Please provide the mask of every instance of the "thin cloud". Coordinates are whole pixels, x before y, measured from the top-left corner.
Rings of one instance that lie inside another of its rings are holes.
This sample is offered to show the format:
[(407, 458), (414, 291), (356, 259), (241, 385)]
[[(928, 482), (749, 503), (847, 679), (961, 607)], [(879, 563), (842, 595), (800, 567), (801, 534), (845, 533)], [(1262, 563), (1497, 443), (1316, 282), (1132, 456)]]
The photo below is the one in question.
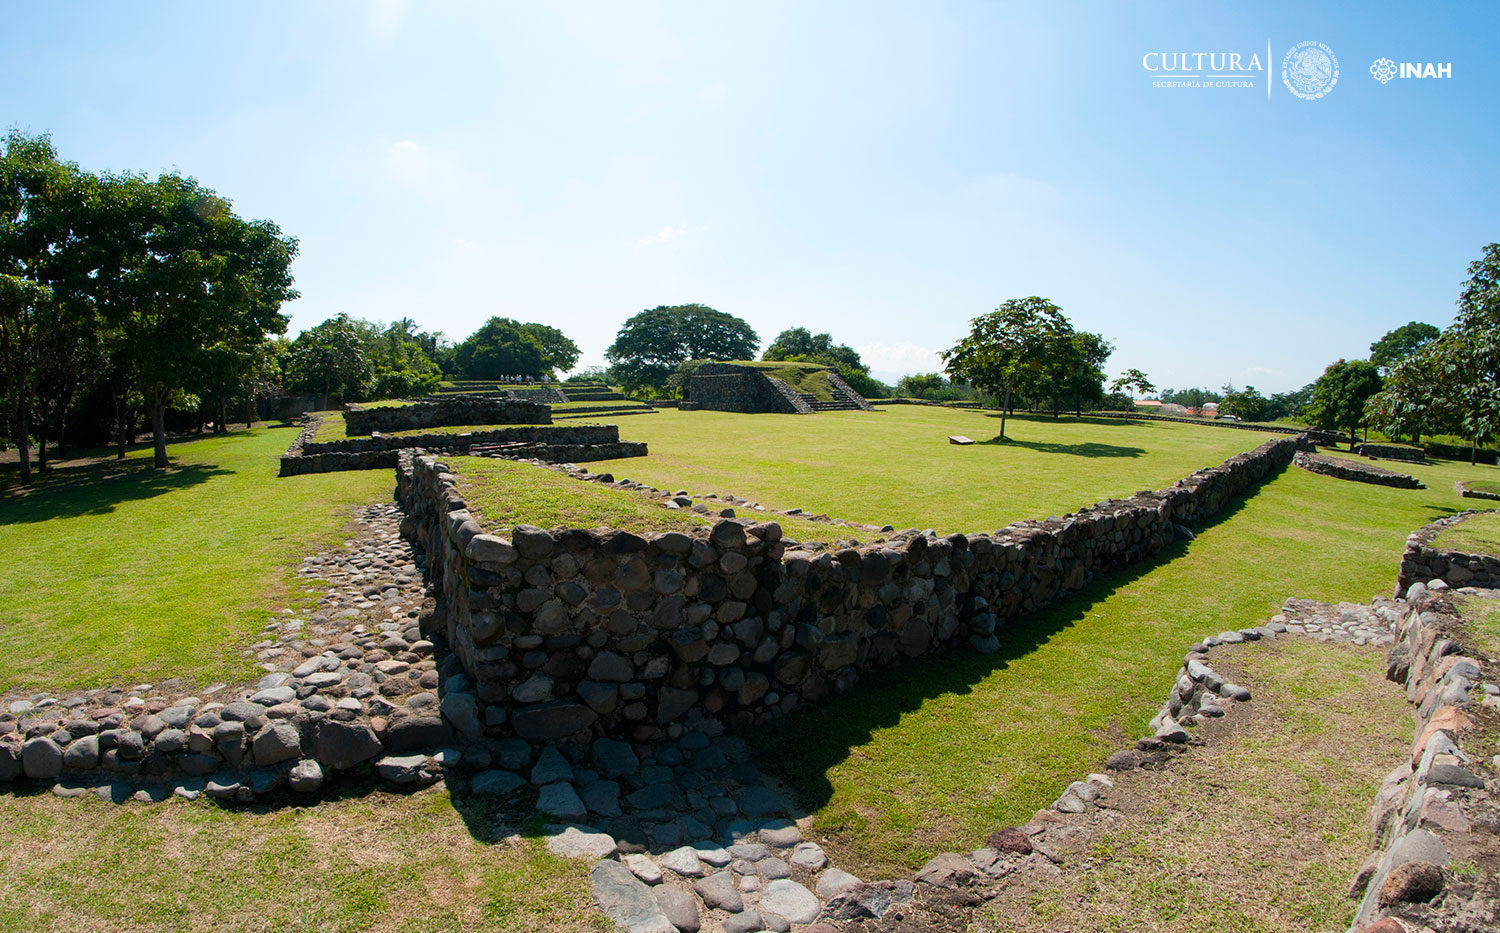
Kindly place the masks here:
[(399, 32), (406, 13), (407, 4), (405, 0), (374, 0), (370, 8), (369, 28), (374, 35), (385, 40), (393, 39)]
[(670, 226), (661, 228), (656, 234), (639, 239), (636, 243), (637, 249), (642, 249), (669, 244), (678, 241), (687, 234), (688, 225), (684, 223), (674, 227)]
[(873, 370), (908, 372), (942, 372), (943, 364), (938, 350), (921, 346), (912, 342), (880, 343), (861, 345), (855, 348), (864, 363)]
[(416, 184), (425, 181), (431, 175), (432, 159), (431, 154), (420, 144), (413, 140), (406, 139), (392, 143), (386, 150), (386, 166), (388, 175), (394, 180), (408, 184)]

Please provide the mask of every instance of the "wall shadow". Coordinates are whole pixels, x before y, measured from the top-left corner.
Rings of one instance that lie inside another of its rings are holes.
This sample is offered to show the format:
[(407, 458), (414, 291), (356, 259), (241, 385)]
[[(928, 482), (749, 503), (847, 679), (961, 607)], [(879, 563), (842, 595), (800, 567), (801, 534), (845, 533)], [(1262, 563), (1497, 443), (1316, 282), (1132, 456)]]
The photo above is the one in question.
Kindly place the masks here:
[[(160, 470), (136, 458), (135, 460), (110, 461), (60, 468), (36, 475), (32, 486), (7, 485), (0, 489), (0, 526), (44, 522), (52, 519), (110, 513), (122, 502), (152, 498), (205, 482), (217, 476), (233, 473), (214, 464), (193, 464)], [(16, 470), (12, 468), (3, 474), (9, 479)]]
[(1046, 454), (1059, 454), (1097, 458), (1136, 458), (1146, 453), (1144, 448), (1103, 444), (1093, 442), (1070, 444), (1021, 440), (1013, 437), (1002, 438), (997, 436), (988, 440), (979, 442), (980, 444), (1023, 448)]
[[(796, 791), (804, 811), (815, 811), (829, 803), (834, 791), (827, 774), (849, 757), (852, 751), (869, 743), (876, 731), (897, 725), (903, 716), (917, 710), (930, 699), (945, 695), (970, 693), (978, 682), (1041, 648), (1051, 637), (1085, 620), (1094, 607), (1111, 594), (1186, 554), (1192, 543), (1178, 540), (1157, 554), (1130, 567), (1103, 573), (1086, 587), (1033, 614), (1008, 621), (997, 631), (1002, 643), (996, 654), (980, 655), (963, 646), (865, 676), (853, 689), (816, 705), (799, 709), (767, 732), (752, 738), (757, 765), (778, 776)], [(1217, 516), (1196, 526), (1201, 532), (1233, 519), (1262, 488), (1264, 484), (1231, 501)]]

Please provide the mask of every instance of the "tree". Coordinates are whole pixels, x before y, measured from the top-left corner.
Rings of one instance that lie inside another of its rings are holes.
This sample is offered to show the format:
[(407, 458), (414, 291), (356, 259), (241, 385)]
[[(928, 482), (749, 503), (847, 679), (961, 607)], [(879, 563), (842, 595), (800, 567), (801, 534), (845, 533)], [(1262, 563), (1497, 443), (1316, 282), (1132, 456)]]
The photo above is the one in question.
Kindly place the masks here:
[(1466, 436), (1472, 439), (1471, 459), (1477, 458), (1477, 448), (1482, 441), (1500, 433), (1500, 243), (1487, 244), (1481, 258), (1471, 263), (1468, 269), (1470, 276), (1461, 290), (1458, 316), (1450, 330), (1451, 339), (1445, 343), (1441, 363), (1447, 371), (1446, 380), (1453, 396), (1453, 403)]
[(1097, 406), (1105, 399), (1103, 366), (1114, 349), (1101, 335), (1088, 332), (1076, 332), (1054, 343), (1051, 356), (1045, 369), (1048, 376), (1041, 392), (1052, 400), (1053, 415), (1057, 418), (1061, 405), (1066, 401), (1080, 416), (1084, 405)]
[(545, 370), (554, 374), (570, 371), (576, 364), (581, 354), (579, 347), (569, 338), (556, 328), (538, 323), (526, 323), (520, 325), (522, 333), (531, 336), (541, 348), (543, 356), (542, 365)]
[(1389, 332), (1370, 346), (1370, 362), (1382, 370), (1383, 374), (1389, 371), (1393, 365), (1409, 357), (1442, 333), (1433, 325), (1413, 321)]
[(363, 399), (374, 379), (374, 366), (369, 353), (369, 340), (366, 333), (372, 326), (341, 313), (302, 332), (291, 343), (287, 353), (287, 381), (291, 390), (320, 396), (323, 409), (331, 407), (334, 396), (345, 402)]
[(1155, 391), (1155, 387), (1144, 373), (1138, 369), (1132, 368), (1124, 372), (1111, 383), (1111, 391), (1118, 393), (1128, 389), (1133, 394), (1147, 395)]
[(856, 351), (846, 345), (833, 343), (831, 335), (827, 333), (813, 335), (806, 328), (798, 327), (783, 331), (766, 350), (761, 359), (769, 361), (801, 361), (821, 363), (832, 366), (841, 371), (851, 370), (868, 373), (868, 369)]
[(1314, 425), (1327, 430), (1349, 430), (1352, 450), (1359, 427), (1367, 422), (1366, 402), (1381, 389), (1382, 379), (1376, 367), (1368, 361), (1358, 360), (1347, 361), (1340, 359), (1328, 367), (1314, 385), (1309, 410)]
[(640, 312), (627, 320), (606, 352), (613, 378), (629, 391), (644, 389), (660, 391), (679, 364), (691, 360), (709, 360), (720, 361), (753, 359), (759, 344), (758, 336), (748, 323), (736, 317), (699, 304), (660, 306)]
[(1268, 421), (1273, 419), (1271, 402), (1252, 386), (1247, 385), (1244, 390), (1236, 390), (1231, 386), (1227, 386), (1218, 408), (1219, 414), (1232, 416), (1243, 421)]
[(1450, 426), (1458, 430), (1455, 386), (1450, 378), (1456, 371), (1448, 362), (1454, 356), (1451, 337), (1444, 335), (1437, 340), (1428, 342), (1414, 352), (1392, 364), (1381, 391), (1372, 396), (1369, 402), (1371, 424), (1392, 438), (1407, 436), (1413, 445), (1420, 444), (1423, 433)]
[(204, 381), (213, 362), (205, 349), (218, 348), (226, 352), (246, 352), (267, 334), (284, 332), (287, 321), (279, 312), (281, 304), (298, 296), (291, 286), (290, 264), (297, 252), (297, 243), (268, 221), (245, 222), (232, 213), (229, 202), (191, 178), (169, 173), (153, 181), (137, 175), (120, 175), (107, 180), (107, 233), (112, 262), (100, 273), (109, 296), (104, 309), (119, 336), (114, 349), (125, 358), (138, 381), (151, 424), (156, 467), (167, 467), (164, 414), (170, 400)]
[(1001, 440), (1005, 435), (1006, 417), (1011, 408), (1013, 396), (1044, 381), (1046, 366), (1054, 357), (1059, 344), (1070, 340), (1075, 331), (1060, 308), (1044, 298), (1033, 296), (1006, 301), (994, 311), (972, 320), (970, 334), (941, 354), (950, 377), (1002, 397)]
[(546, 354), (541, 343), (519, 323), (509, 318), (492, 317), (457, 347), (454, 358), (459, 371), (468, 379), (497, 379), (508, 376), (528, 376), (541, 379), (546, 370)]
[(51, 290), (28, 279), (0, 273), (0, 379), (10, 406), (14, 440), (19, 452), (20, 477), (23, 485), (31, 482), (31, 470), (29, 457), (31, 416), (35, 396), (38, 365), (40, 318), (52, 300)]

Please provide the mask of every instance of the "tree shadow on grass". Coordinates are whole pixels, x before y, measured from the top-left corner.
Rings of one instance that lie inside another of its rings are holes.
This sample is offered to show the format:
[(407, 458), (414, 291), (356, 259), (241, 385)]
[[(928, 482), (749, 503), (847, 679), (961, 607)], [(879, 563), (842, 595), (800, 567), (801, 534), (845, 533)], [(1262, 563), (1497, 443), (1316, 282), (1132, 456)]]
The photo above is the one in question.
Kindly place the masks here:
[[(1024, 412), (1016, 412), (1005, 416), (1007, 421), (1028, 424), (1056, 425), (1065, 424), (1107, 428), (1133, 427), (1140, 428), (1155, 428), (1162, 423), (1148, 420), (1136, 420), (1121, 418), (1105, 418), (1075, 415), (1069, 412), (1062, 412), (1056, 419), (1050, 414)], [(999, 410), (986, 410), (979, 413), (984, 417), (998, 420), (1003, 416)]]
[(1011, 437), (1003, 438), (998, 436), (979, 444), (1023, 448), (1046, 454), (1062, 454), (1095, 458), (1137, 458), (1146, 452), (1144, 448), (1103, 444), (1092, 442), (1070, 444), (1022, 440)]
[[(974, 686), (1017, 660), (1032, 654), (1058, 633), (1086, 619), (1090, 612), (1109, 595), (1185, 555), (1191, 544), (1179, 540), (1153, 556), (1130, 567), (1103, 573), (1082, 589), (1066, 595), (1047, 608), (1001, 623), (999, 651), (989, 655), (974, 654), (966, 645), (871, 674), (846, 693), (798, 710), (766, 735), (754, 737), (758, 765), (779, 776), (797, 791), (804, 812), (814, 812), (828, 804), (835, 792), (828, 775), (855, 750), (869, 744), (876, 732), (896, 726), (906, 714), (919, 710), (928, 700), (944, 695), (972, 693)], [(1197, 528), (1200, 532), (1231, 520), (1264, 486), (1258, 486)]]
[[(43, 522), (53, 519), (112, 512), (121, 502), (152, 498), (205, 482), (216, 476), (230, 475), (233, 471), (220, 468), (214, 464), (192, 464), (159, 470), (138, 459), (134, 460), (98, 462), (56, 469), (36, 476), (31, 487), (8, 485), (0, 487), (0, 526)], [(14, 468), (1, 473), (7, 479), (13, 479)]]

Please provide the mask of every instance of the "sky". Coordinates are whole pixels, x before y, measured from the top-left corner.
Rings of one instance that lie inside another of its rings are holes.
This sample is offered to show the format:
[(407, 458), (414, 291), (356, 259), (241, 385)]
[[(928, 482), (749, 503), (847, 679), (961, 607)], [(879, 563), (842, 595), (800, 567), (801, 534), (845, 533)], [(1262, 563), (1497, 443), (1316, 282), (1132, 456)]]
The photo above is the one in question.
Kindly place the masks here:
[[(378, 321), (407, 317), (459, 340), (493, 315), (552, 324), (571, 336), (596, 365), (628, 316), (655, 305), (699, 302), (748, 320), (765, 342), (798, 325), (855, 347), (880, 379), (933, 370), (974, 319), (1007, 299), (1040, 294), (1116, 346), (1107, 369), (1141, 368), (1160, 387), (1252, 385), (1269, 394), (1308, 384), (1334, 359), (1367, 356), (1370, 342), (1411, 319), (1448, 325), (1467, 264), (1500, 235), (1500, 121), (1494, 120), (1500, 4), (1100, 2), (410, 3), (406, 2), (54, 3), (9, 5), (0, 44), (0, 124), (51, 135), (62, 156), (94, 171), (183, 171), (230, 199), (242, 217), (273, 220), (300, 242), (290, 334), (342, 312)], [(1282, 78), (1284, 57), (1306, 41), (1337, 59), (1338, 80), (1318, 99), (1295, 97)], [(1264, 70), (1224, 75), (1191, 54), (1201, 86), (1172, 86), (1160, 69), (1177, 52), (1255, 55)], [(1375, 79), (1370, 66), (1377, 61), (1449, 64), (1451, 77)]]

